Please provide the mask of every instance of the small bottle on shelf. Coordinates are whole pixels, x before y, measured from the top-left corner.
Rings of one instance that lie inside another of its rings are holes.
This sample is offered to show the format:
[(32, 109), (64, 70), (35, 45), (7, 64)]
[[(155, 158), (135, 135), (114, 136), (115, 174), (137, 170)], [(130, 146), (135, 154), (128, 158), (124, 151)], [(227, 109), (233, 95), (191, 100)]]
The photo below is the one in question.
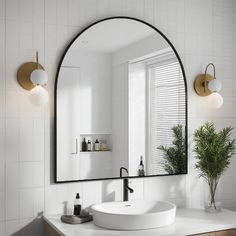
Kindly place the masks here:
[(88, 140), (87, 147), (87, 151), (92, 151), (92, 145), (90, 140)]
[(85, 152), (87, 149), (86, 141), (84, 137), (82, 144), (82, 152)]
[(96, 151), (100, 151), (100, 144), (97, 138), (94, 145), (94, 150)]
[(144, 176), (145, 175), (144, 168), (143, 160), (143, 156), (140, 156), (140, 163), (138, 167), (138, 176)]

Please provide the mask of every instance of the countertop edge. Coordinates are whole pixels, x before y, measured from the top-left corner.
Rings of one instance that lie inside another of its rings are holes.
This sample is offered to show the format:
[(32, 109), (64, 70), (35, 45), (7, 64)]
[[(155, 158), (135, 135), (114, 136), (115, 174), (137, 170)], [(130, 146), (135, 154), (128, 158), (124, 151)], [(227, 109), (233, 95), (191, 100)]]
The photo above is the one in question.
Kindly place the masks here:
[(49, 224), (56, 232), (63, 236), (66, 236), (63, 232), (56, 227), (55, 224), (54, 225), (48, 217), (50, 217), (54, 216), (55, 218), (55, 215), (49, 215), (47, 216), (43, 216), (43, 220), (45, 220), (45, 222)]
[[(178, 212), (177, 214), (175, 223), (169, 226), (152, 229), (145, 230), (148, 235), (152, 235), (156, 231), (164, 231), (163, 235), (170, 236), (178, 236), (193, 235), (211, 232), (228, 230), (232, 229), (236, 229), (236, 212), (224, 209), (222, 209), (221, 213), (217, 213), (213, 214), (204, 212), (204, 209), (184, 208), (178, 208)], [(68, 228), (70, 224), (66, 224), (67, 229), (63, 233), (63, 228), (65, 223), (60, 222), (60, 215), (48, 215), (43, 217), (44, 220), (59, 234), (63, 236), (70, 236)], [(96, 230), (98, 228), (97, 234), (101, 236), (101, 228), (96, 226), (92, 223), (86, 223), (85, 228), (84, 226), (76, 228), (76, 233), (78, 229), (78, 231), (85, 232), (84, 230), (88, 231), (89, 236), (92, 230), (94, 235), (96, 235)], [(102, 229), (103, 231), (112, 232), (112, 236), (113, 235), (119, 235), (119, 232), (129, 232), (129, 235), (131, 235), (138, 231), (117, 231), (117, 234), (115, 230)], [(71, 235), (75, 235), (75, 225), (72, 225), (71, 230)]]

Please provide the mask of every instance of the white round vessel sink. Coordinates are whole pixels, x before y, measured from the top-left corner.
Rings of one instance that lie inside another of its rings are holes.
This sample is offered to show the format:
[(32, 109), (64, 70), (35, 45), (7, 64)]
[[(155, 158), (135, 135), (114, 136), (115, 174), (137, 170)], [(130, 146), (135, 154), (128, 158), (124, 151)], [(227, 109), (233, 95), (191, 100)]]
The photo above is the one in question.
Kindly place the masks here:
[(110, 202), (93, 205), (92, 207), (94, 223), (98, 226), (110, 229), (123, 230), (136, 230), (153, 228), (165, 226), (174, 223), (175, 219), (176, 211), (176, 206), (170, 202), (162, 201), (156, 201), (136, 200), (138, 201), (114, 202)]

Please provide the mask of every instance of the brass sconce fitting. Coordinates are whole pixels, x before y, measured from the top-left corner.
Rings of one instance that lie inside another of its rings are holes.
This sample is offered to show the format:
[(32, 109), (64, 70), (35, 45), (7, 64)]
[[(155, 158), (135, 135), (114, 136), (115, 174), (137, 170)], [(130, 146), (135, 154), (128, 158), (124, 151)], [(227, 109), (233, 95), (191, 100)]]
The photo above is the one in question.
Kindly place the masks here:
[(28, 62), (21, 65), (17, 72), (17, 80), (21, 87), (25, 89), (30, 91), (29, 95), (29, 99), (33, 105), (43, 105), (47, 103), (49, 98), (47, 90), (43, 87), (47, 84), (48, 79), (48, 75), (47, 74), (44, 70), (43, 66), (39, 64), (38, 59), (38, 52), (36, 52), (36, 62)]
[[(204, 74), (199, 74), (196, 78), (194, 84), (194, 88), (196, 92), (199, 96), (207, 96), (211, 94), (212, 92), (208, 87), (209, 82), (213, 80), (214, 79), (216, 79), (215, 74), (215, 67), (213, 63), (209, 63), (206, 67), (205, 72)], [(213, 76), (208, 74), (207, 75), (207, 70), (210, 65), (213, 67), (214, 74)]]
[[(223, 102), (223, 97), (218, 93), (221, 89), (222, 87), (221, 83), (217, 78), (216, 80), (215, 71), (215, 67), (213, 63), (209, 63), (206, 67), (205, 72), (204, 74), (201, 74), (196, 77), (194, 84), (194, 88), (196, 92), (199, 96), (209, 96), (209, 97), (211, 101), (211, 106), (215, 108), (219, 108), (222, 106)], [(212, 66), (213, 68), (213, 76), (206, 73), (209, 66)]]
[(36, 85), (31, 82), (30, 78), (33, 71), (39, 69), (44, 70), (43, 66), (42, 65), (38, 63), (38, 52), (36, 52), (36, 62), (28, 62), (21, 65), (17, 72), (17, 80), (21, 87), (27, 90), (32, 90)]

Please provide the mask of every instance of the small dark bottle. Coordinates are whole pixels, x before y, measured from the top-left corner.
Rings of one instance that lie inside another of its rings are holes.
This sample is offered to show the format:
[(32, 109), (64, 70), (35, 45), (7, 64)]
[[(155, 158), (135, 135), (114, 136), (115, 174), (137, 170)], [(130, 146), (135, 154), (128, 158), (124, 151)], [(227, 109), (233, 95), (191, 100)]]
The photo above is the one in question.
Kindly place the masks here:
[(100, 145), (98, 140), (97, 138), (95, 142), (94, 149), (95, 151), (99, 151), (100, 149)]
[(143, 158), (144, 157), (140, 156), (140, 163), (138, 167), (138, 176), (144, 176), (145, 174), (144, 169)]
[(75, 216), (79, 216), (81, 211), (81, 205), (80, 196), (78, 192), (76, 195), (76, 197), (74, 203), (74, 214)]
[(87, 149), (86, 141), (84, 137), (82, 144), (82, 150), (84, 153)]
[(92, 151), (92, 145), (90, 140), (88, 140), (87, 147), (87, 151)]

